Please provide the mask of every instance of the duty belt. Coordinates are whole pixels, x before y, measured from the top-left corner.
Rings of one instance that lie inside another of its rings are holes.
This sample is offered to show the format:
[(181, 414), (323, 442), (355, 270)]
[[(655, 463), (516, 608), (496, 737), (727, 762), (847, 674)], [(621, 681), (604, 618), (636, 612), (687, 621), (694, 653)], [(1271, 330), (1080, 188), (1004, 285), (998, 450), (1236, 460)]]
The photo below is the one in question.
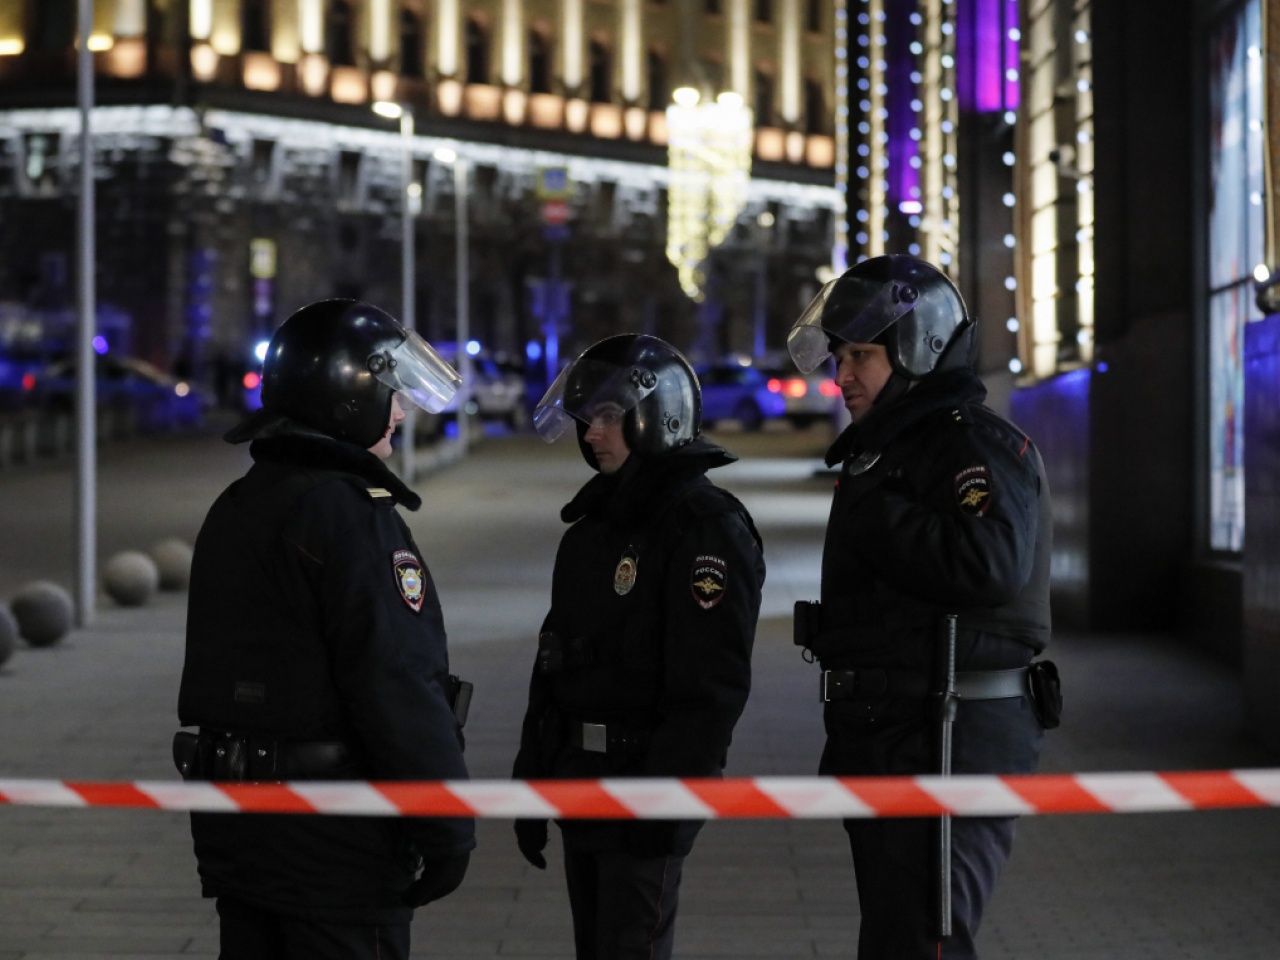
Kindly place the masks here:
[(649, 731), (634, 726), (620, 723), (607, 724), (571, 721), (568, 725), (568, 739), (571, 746), (588, 752), (601, 753), (633, 753), (640, 752), (647, 748), (649, 740)]
[(199, 734), (183, 731), (174, 734), (173, 749), (175, 764), (184, 780), (271, 782), (295, 779), (323, 779), (332, 776), (352, 761), (352, 751), (345, 743), (337, 741), (287, 741), (266, 737), (201, 729)]
[[(878, 668), (823, 670), (820, 679), (820, 702), (846, 700), (875, 700), (887, 697), (910, 699), (927, 697), (931, 691), (927, 679), (919, 673)], [(1029, 695), (1028, 668), (1020, 667), (1005, 670), (960, 672), (955, 675), (955, 695), (962, 700), (984, 700), (1017, 698)]]

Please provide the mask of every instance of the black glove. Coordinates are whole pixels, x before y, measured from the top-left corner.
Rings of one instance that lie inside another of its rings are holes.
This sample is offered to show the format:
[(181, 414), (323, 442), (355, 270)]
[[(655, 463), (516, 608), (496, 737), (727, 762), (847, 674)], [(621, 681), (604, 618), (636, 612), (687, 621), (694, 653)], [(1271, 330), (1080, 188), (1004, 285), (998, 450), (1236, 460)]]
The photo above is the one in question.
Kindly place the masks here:
[(419, 907), (443, 898), (458, 888), (468, 868), (470, 853), (467, 852), (456, 856), (433, 859), (425, 859), (421, 876), (411, 884), (402, 897), (406, 905), (413, 907)]
[(623, 836), (626, 851), (633, 856), (644, 859), (654, 859), (673, 855), (676, 835), (681, 821), (667, 820), (641, 820), (631, 823), (625, 824)]
[(542, 853), (548, 843), (548, 821), (543, 819), (516, 819), (515, 824), (515, 830), (518, 846), (521, 853), (528, 862), (536, 868), (545, 870), (547, 865), (545, 858)]

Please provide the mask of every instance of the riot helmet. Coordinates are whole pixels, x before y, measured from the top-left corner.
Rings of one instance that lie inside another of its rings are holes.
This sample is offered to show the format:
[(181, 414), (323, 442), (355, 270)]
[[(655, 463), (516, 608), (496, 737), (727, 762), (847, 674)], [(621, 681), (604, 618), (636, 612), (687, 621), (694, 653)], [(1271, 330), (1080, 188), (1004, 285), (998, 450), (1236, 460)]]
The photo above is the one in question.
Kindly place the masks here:
[(533, 422), (540, 436), (549, 443), (559, 438), (570, 425), (575, 426), (584, 457), (593, 468), (598, 468), (590, 449), (583, 439), (595, 412), (608, 403), (615, 406), (623, 415), (623, 436), (631, 452), (643, 456), (658, 456), (687, 444), (698, 435), (701, 427), (701, 389), (696, 375), (685, 357), (671, 345), (650, 335), (626, 334), (606, 338), (587, 349), (561, 372), (534, 410)]
[(888, 255), (864, 260), (826, 284), (793, 325), (788, 335), (788, 348), (798, 368), (807, 373), (817, 368), (840, 343), (883, 343), (895, 373), (911, 382), (941, 370), (971, 365), (975, 329), (959, 291), (946, 276), (930, 264), (908, 256)]
[(225, 436), (230, 442), (242, 442), (268, 433), (273, 425), (288, 419), (335, 438), (367, 449), (383, 436), (389, 422), (393, 394), (429, 412), (439, 412), (450, 402), (462, 379), (425, 340), (384, 311), (368, 303), (349, 299), (328, 299), (309, 304), (292, 314), (272, 336), (264, 361), (262, 383), (262, 408)]

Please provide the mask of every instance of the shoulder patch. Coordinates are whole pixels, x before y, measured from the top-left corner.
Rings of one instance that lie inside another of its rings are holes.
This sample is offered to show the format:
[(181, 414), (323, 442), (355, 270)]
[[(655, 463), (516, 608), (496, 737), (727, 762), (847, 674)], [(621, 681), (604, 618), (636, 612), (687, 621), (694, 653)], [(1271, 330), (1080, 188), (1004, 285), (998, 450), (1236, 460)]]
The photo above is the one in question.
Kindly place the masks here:
[(691, 567), (690, 580), (691, 591), (694, 599), (702, 609), (707, 610), (716, 606), (723, 598), (727, 583), (727, 565), (722, 558), (709, 555), (702, 555), (695, 558)]
[(425, 574), (421, 563), (416, 555), (410, 550), (401, 549), (394, 551), (392, 558), (393, 575), (397, 589), (405, 602), (415, 613), (420, 612), (425, 594)]
[(993, 490), (990, 470), (984, 465), (976, 465), (965, 468), (955, 476), (955, 489), (958, 507), (964, 512), (978, 516), (983, 516), (989, 507)]

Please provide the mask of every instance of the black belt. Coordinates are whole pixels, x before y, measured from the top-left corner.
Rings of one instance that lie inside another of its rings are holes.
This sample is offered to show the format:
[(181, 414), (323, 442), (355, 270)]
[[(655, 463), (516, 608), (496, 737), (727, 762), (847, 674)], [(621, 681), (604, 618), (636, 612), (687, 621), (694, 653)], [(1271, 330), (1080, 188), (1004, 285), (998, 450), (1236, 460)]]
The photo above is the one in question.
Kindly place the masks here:
[[(823, 670), (820, 679), (820, 701), (825, 702), (844, 700), (876, 700), (888, 697), (911, 699), (925, 698), (934, 692), (924, 676), (915, 672), (877, 668)], [(1028, 695), (1028, 667), (1003, 670), (958, 672), (955, 677), (955, 693), (960, 700), (983, 700), (1016, 698)]]
[(602, 753), (639, 753), (648, 747), (649, 735), (647, 730), (620, 723), (603, 724), (574, 721), (569, 721), (568, 726), (568, 742), (573, 747), (587, 752)]
[(175, 763), (184, 780), (241, 781), (257, 782), (329, 778), (349, 767), (353, 754), (347, 744), (339, 741), (285, 741), (267, 737), (244, 735), (202, 729), (199, 734), (181, 731), (175, 734), (173, 749)]

